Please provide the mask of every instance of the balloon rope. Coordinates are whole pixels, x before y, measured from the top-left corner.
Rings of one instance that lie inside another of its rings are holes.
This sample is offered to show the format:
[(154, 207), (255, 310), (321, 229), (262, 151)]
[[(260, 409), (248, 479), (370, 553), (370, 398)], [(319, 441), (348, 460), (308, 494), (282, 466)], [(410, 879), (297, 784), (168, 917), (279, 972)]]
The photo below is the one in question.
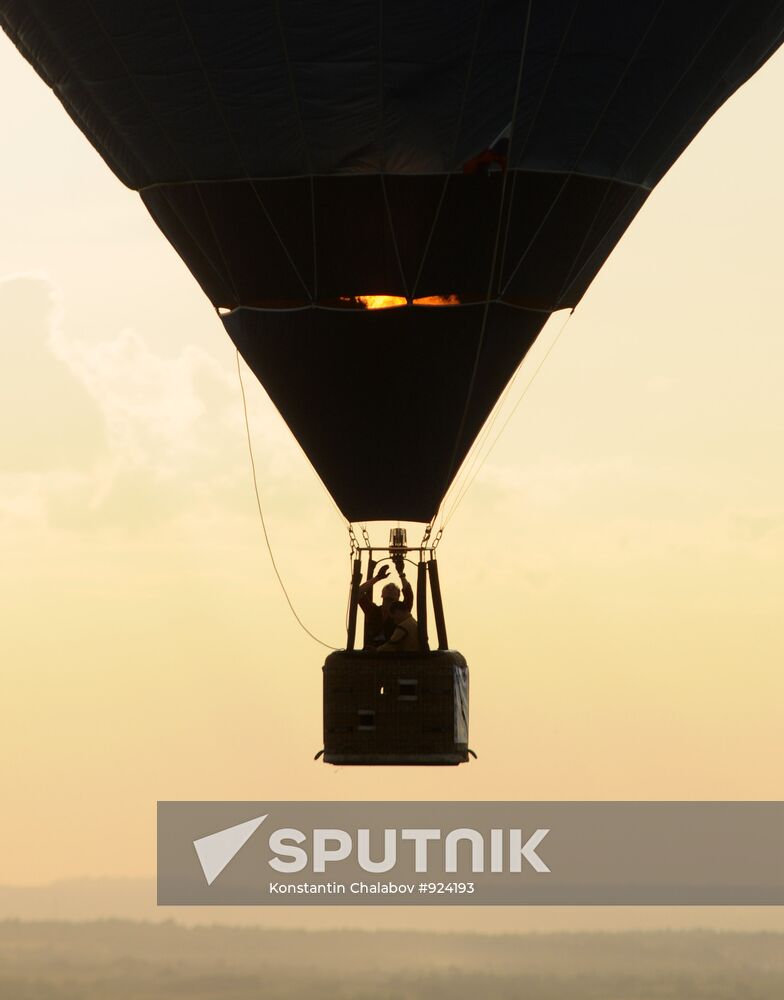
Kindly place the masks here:
[[(522, 363), (507, 384), (484, 425), (479, 435), (470, 448), (457, 474), (450, 485), (440, 504), (439, 511), (442, 515), (441, 524), (445, 526), (445, 512), (457, 495), (462, 492), (465, 482), (471, 475), (482, 451), (493, 430), (507, 399), (515, 385)], [(439, 520), (437, 515), (434, 520)]]
[[(440, 511), (445, 512), (450, 501), (458, 493), (464, 492), (460, 479), (464, 482), (469, 478), (491, 433), (521, 369), (519, 366), (516, 372), (507, 384), (492, 414), (479, 436), (470, 449), (462, 468), (448, 489), (440, 504)], [(579, 5), (575, 4), (561, 38), (557, 52), (525, 136), (521, 143), (518, 158), (521, 162), (551, 83), (558, 62), (563, 51)], [(517, 172), (512, 177), (512, 189), (510, 197), (510, 210), (507, 216), (507, 226), (503, 241), (503, 250), (498, 274), (503, 275), (508, 241), (509, 221), (511, 217), (511, 206), (514, 200)], [(473, 51), (463, 98), (465, 104), (473, 59)], [(474, 43), (476, 48), (482, 14), (481, 10), (477, 23), (477, 36)], [(445, 513), (442, 517), (441, 530), (445, 527)], [(462, 122), (463, 108), (462, 106), (458, 122)], [(436, 220), (442, 204), (440, 202), (436, 212)], [(438, 511), (431, 524), (431, 529), (438, 516)], [(442, 190), (442, 200), (446, 192)]]
[(263, 513), (261, 502), (251, 438), (244, 385), (242, 377), (239, 351), (237, 349), (236, 356), (237, 370), (241, 394), (247, 441), (252, 473), (253, 482), (257, 505), (264, 537), (272, 566), (285, 598), (292, 613), (297, 622), (306, 634), (316, 642), (324, 647), (334, 651), (338, 648), (331, 645), (321, 640), (308, 629), (299, 616), (293, 605), (277, 566), (270, 542)]
[[(442, 491), (446, 492), (451, 480), (473, 393), (485, 336), (490, 305), (493, 294), (501, 232), (503, 227), (508, 171), (504, 170), (499, 202), (499, 210), (487, 289), (478, 341), (466, 394), (465, 402), (461, 419), (456, 436), (448, 469)], [(529, 0), (525, 20), (517, 78), (512, 110), (508, 148), (508, 156), (511, 163), (511, 153), (523, 74), (533, 0)], [(435, 511), (429, 526), (431, 529), (439, 511)], [(511, 210), (511, 204), (507, 209), (508, 214)]]
[[(468, 491), (473, 484), (487, 459), (494, 449), (512, 418), (559, 340), (575, 310), (571, 309), (567, 314), (557, 333), (529, 379), (491, 444), (480, 460), (478, 466), (460, 491), (449, 510), (444, 512), (441, 528), (442, 531), (451, 519)], [(494, 424), (500, 414), (500, 407), (490, 424)], [(477, 461), (478, 451), (473, 460), (472, 465)], [(516, 374), (523, 370), (521, 365)]]
[[(446, 495), (439, 508), (444, 511), (441, 527), (441, 531), (445, 527), (468, 489), (475, 479), (484, 462), (494, 447), (497, 441), (520, 402), (549, 354), (563, 329), (563, 326), (558, 334), (539, 365), (515, 406), (501, 429), (498, 436), (493, 443), (482, 459), (479, 466), (472, 476), (471, 469), (476, 462), (480, 451), (487, 439), (487, 433), (481, 434), (482, 440), (479, 444), (477, 449), (471, 449), (473, 456), (464, 476), (464, 481), (457, 491), (457, 499), (453, 501), (452, 506), (447, 513), (445, 502), (447, 499)], [(660, 11), (664, 4), (664, 0), (661, 0), (647, 28), (639, 42), (632, 56), (612, 91), (588, 138), (575, 158), (574, 163), (576, 165), (590, 143), (600, 124), (604, 118), (611, 103), (623, 80), (628, 73), (637, 55), (649, 33)], [(511, 273), (509, 278), (503, 287), (500, 292), (500, 297), (503, 298), (536, 239), (560, 198), (568, 183), (569, 173), (564, 178), (561, 185), (554, 199), (536, 231), (523, 252), (522, 256), (517, 262)], [(502, 259), (502, 264), (498, 274), (503, 275), (503, 266), (506, 256), (506, 243), (508, 235), (509, 225), (509, 219), (511, 215), (511, 204), (512, 198), (510, 198), (510, 204), (507, 212), (506, 229)], [(559, 299), (564, 290), (566, 285), (571, 280), (576, 280), (571, 277), (579, 257), (579, 250), (571, 269), (567, 277), (567, 279), (557, 298)], [(513, 113), (512, 126), (510, 133), (508, 156), (509, 161), (511, 164), (511, 150), (512, 140), (514, 132), (515, 118)], [(607, 196), (607, 192), (605, 192), (605, 197), (600, 204), (593, 221), (591, 228), (595, 225)], [(566, 36), (571, 26), (571, 18), (563, 36), (559, 50), (559, 56)], [(521, 149), (524, 150), (531, 132), (533, 125), (532, 123), (527, 133)], [(485, 312), (483, 319), (482, 331), (480, 337), (480, 350), (481, 348), (481, 340), (484, 335), (484, 329), (487, 317)], [(447, 494), (455, 495), (454, 487), (455, 483), (447, 490)], [(494, 423), (501, 408), (497, 408), (491, 422)], [(495, 254), (491, 270), (491, 283), (493, 278), (492, 270), (495, 266)], [(503, 216), (503, 212), (499, 217), (499, 236), (501, 223)], [(431, 523), (435, 522), (438, 512), (437, 512)], [(585, 266), (584, 264), (578, 273), (581, 273)], [(503, 206), (503, 189), (502, 191), (502, 208)], [(539, 107), (534, 115), (538, 115)], [(582, 246), (584, 246), (586, 240), (584, 238)], [(489, 305), (489, 295), (487, 305)], [(478, 363), (478, 353), (476, 360)], [(461, 434), (463, 425), (461, 424)], [(506, 173), (504, 179), (506, 181)], [(522, 72), (522, 65), (520, 69)]]

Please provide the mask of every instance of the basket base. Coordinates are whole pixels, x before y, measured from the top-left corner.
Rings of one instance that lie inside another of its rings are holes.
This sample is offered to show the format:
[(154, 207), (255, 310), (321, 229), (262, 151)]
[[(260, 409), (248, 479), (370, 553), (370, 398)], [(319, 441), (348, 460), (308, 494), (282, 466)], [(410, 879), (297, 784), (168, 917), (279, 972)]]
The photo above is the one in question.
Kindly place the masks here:
[(323, 753), (323, 759), (325, 763), (340, 765), (378, 765), (455, 766), (468, 761), (468, 749), (462, 752), (425, 754), (409, 753)]

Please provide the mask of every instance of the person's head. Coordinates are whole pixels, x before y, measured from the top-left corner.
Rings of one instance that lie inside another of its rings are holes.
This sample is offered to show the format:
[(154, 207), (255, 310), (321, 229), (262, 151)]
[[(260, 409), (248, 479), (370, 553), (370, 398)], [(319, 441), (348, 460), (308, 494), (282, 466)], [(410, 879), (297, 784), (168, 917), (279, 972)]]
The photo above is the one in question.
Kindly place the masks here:
[(390, 616), (397, 625), (408, 617), (409, 613), (403, 602), (397, 601), (389, 608)]
[(381, 592), (382, 602), (388, 605), (398, 601), (400, 596), (400, 589), (395, 583), (388, 583), (383, 588)]

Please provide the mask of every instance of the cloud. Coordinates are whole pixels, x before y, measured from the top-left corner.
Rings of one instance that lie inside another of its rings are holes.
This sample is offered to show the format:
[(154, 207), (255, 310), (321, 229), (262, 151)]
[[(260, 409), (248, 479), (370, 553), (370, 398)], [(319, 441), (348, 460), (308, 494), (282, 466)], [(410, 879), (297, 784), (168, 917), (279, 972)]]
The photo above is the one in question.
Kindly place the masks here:
[(227, 411), (236, 409), (236, 385), (231, 385), (227, 374), (205, 351), (189, 346), (171, 359), (157, 354), (140, 334), (132, 330), (122, 330), (111, 339), (94, 344), (69, 341), (58, 330), (52, 340), (53, 351), (99, 406), (114, 459), (130, 467), (143, 467), (160, 476), (174, 475), (198, 460), (210, 458), (226, 428)]
[(91, 464), (106, 455), (106, 441), (100, 409), (96, 402), (51, 349), (50, 332), (59, 315), (48, 286), (40, 277), (10, 276), (0, 280), (0, 388), (0, 474), (17, 473), (29, 477), (46, 470), (59, 472)]
[[(188, 345), (168, 354), (135, 329), (121, 329), (95, 341), (74, 337), (64, 329), (62, 304), (56, 289), (43, 275), (10, 275), (0, 279), (0, 314), (3, 318), (3, 335), (0, 339), (0, 397), (3, 408), (0, 424), (0, 515), (32, 522), (46, 518), (61, 527), (121, 521), (128, 526), (217, 508), (247, 509), (250, 473), (245, 432), (236, 372), (199, 347)], [(258, 477), (267, 492), (295, 490), (307, 467), (283, 422), (251, 379), (247, 387)]]

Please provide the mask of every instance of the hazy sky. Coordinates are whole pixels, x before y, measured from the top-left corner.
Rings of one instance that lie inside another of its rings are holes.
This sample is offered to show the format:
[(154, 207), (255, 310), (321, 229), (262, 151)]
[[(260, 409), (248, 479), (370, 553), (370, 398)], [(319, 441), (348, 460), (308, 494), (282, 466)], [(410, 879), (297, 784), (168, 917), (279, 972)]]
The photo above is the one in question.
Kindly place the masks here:
[[(42, 882), (59, 877), (153, 874), (156, 799), (447, 798), (778, 798), (782, 797), (784, 496), (784, 331), (781, 317), (784, 133), (781, 123), (784, 57), (776, 56), (709, 124), (659, 185), (575, 313), (444, 535), (439, 555), (451, 639), (472, 668), (471, 742), (480, 760), (455, 769), (337, 769), (311, 760), (321, 745), (321, 649), (300, 632), (285, 606), (264, 547), (253, 496), (232, 346), (202, 293), (134, 195), (116, 180), (33, 71), (0, 37), (3, 155), (0, 165), (0, 579), (2, 694), (0, 797), (3, 803), (0, 882)], [(285, 426), (249, 373), (246, 378), (262, 499), (280, 568), (303, 619), (332, 644), (342, 643), (348, 549), (344, 526)], [(513, 402), (564, 321), (556, 315), (518, 377)]]

